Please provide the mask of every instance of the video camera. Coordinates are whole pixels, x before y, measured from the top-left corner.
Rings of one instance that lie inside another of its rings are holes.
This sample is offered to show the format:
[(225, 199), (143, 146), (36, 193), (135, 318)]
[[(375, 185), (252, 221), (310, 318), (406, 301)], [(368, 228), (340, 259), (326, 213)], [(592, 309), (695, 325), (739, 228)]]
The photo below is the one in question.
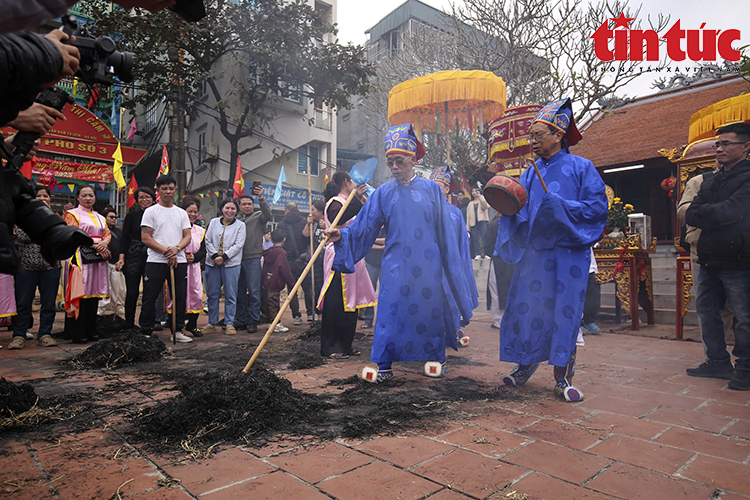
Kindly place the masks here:
[(89, 85), (96, 83), (110, 85), (114, 83), (112, 77), (114, 76), (124, 83), (130, 83), (133, 79), (132, 70), (134, 63), (134, 54), (130, 52), (121, 52), (117, 50), (115, 42), (108, 36), (93, 37), (85, 26), (78, 26), (75, 16), (68, 14), (60, 18), (63, 24), (62, 31), (68, 35), (76, 38), (72, 44), (80, 50), (80, 62), (78, 71), (75, 75), (80, 77)]
[[(14, 136), (13, 143), (15, 149), (8, 162), (0, 171), (0, 273), (15, 275), (22, 269), (20, 259), (12, 238), (12, 228), (15, 223), (28, 234), (32, 240), (41, 246), (42, 255), (49, 263), (71, 257), (79, 246), (89, 246), (93, 244), (91, 237), (79, 228), (69, 226), (43, 202), (37, 199), (33, 184), (19, 172), (26, 155), (30, 152), (40, 135), (34, 132), (19, 132)], [(44, 89), (35, 101), (61, 111), (66, 104), (74, 102), (67, 93), (58, 89)]]

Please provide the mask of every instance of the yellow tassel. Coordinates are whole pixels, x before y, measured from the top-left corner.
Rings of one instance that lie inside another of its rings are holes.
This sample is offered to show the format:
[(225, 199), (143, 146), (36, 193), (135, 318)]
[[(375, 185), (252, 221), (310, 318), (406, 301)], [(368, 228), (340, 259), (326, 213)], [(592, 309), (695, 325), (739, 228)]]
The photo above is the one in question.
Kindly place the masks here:
[[(501, 116), (506, 107), (506, 86), (503, 80), (490, 72), (476, 71), (443, 71), (412, 79), (395, 86), (389, 93), (388, 116), (391, 123), (410, 123), (414, 114), (418, 112), (428, 118), (421, 125), (424, 130), (435, 130), (436, 126), (435, 119), (436, 112), (446, 101), (457, 108), (480, 107), (486, 119), (491, 120)], [(461, 126), (468, 127), (468, 118), (463, 115)]]
[(737, 122), (750, 121), (750, 93), (748, 93), (718, 102), (706, 107), (692, 115), (689, 121), (689, 142), (693, 142), (697, 140), (712, 137), (717, 129), (727, 124)]

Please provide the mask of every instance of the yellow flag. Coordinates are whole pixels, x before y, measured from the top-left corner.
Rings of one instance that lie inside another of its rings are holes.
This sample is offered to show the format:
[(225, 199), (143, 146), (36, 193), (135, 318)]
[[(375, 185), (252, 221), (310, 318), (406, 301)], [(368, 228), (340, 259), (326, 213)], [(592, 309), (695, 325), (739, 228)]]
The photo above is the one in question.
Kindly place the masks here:
[(118, 142), (117, 148), (112, 157), (114, 159), (113, 174), (119, 190), (125, 187), (126, 183), (123, 175), (121, 169), (123, 162), (120, 143)]

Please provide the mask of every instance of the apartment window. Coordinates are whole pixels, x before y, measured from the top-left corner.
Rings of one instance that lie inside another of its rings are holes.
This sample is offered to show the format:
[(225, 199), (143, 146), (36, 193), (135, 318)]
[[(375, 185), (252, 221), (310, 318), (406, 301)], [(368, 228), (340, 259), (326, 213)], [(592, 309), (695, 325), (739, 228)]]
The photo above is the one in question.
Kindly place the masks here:
[(208, 93), (208, 87), (207, 82), (203, 81), (202, 81), (198, 83), (197, 94), (198, 92), (198, 97), (201, 98), (207, 95)]
[(158, 107), (160, 103), (158, 102), (149, 106), (145, 114), (144, 133), (148, 133), (149, 132), (156, 127), (158, 118), (157, 115)]
[(205, 156), (206, 138), (207, 126), (205, 125), (197, 130), (198, 140), (198, 163), (199, 165), (203, 163)]
[(309, 167), (312, 176), (319, 176), (319, 146), (307, 145), (305, 146), (301, 146), (298, 150), (298, 173), (307, 175), (307, 168)]
[(292, 84), (288, 84), (284, 80), (279, 80), (279, 94), (286, 99), (299, 103), (300, 101), (299, 86)]

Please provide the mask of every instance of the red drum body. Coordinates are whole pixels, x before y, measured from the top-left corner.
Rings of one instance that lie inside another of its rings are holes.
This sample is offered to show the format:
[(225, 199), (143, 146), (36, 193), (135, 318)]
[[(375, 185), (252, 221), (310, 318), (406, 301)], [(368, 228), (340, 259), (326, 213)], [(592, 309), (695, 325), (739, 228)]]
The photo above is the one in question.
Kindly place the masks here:
[(526, 203), (528, 195), (522, 184), (516, 179), (506, 175), (501, 174), (495, 176), (488, 182), (483, 191), (484, 196), (489, 205), (499, 212), (504, 215), (516, 215)]

